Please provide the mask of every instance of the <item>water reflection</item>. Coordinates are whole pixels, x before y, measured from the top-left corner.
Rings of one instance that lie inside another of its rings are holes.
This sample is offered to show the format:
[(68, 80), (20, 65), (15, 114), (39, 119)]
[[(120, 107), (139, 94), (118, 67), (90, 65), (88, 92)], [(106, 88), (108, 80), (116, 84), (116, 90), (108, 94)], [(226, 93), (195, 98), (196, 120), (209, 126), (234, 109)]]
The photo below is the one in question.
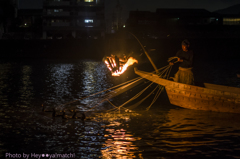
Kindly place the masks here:
[[(80, 61), (76, 63), (62, 64), (51, 64), (46, 67), (49, 72), (47, 72), (45, 80), (44, 80), (46, 87), (43, 94), (45, 102), (54, 105), (59, 105), (73, 101), (82, 97), (87, 96), (91, 94), (108, 88), (112, 85), (110, 81), (107, 73), (107, 69), (103, 63), (94, 61), (89, 61)], [(86, 100), (84, 103), (88, 103)]]
[(9, 73), (11, 69), (11, 65), (8, 63), (2, 63), (4, 64), (0, 64), (0, 104), (3, 106), (8, 106), (8, 96), (7, 92), (9, 92), (9, 88), (7, 87), (9, 87), (8, 82), (10, 74)]
[(111, 87), (112, 85), (109, 83), (107, 83), (109, 77), (108, 76), (108, 71), (105, 65), (99, 62), (89, 61), (85, 61), (87, 62), (83, 62), (83, 73), (82, 71), (83, 79), (82, 83), (83, 81), (84, 91), (83, 89), (84, 94), (90, 94), (104, 90)]
[(71, 72), (73, 69), (73, 65), (71, 64), (57, 64), (53, 65), (50, 65), (50, 72), (47, 78), (46, 79), (47, 89), (48, 93), (51, 93), (50, 100), (52, 102), (63, 102), (65, 97), (71, 96), (71, 85), (73, 80), (71, 78)]
[(101, 126), (101, 124), (93, 121), (86, 121), (84, 125), (80, 120), (67, 120), (60, 117), (53, 118), (51, 113), (41, 112), (41, 104), (46, 102), (55, 105), (64, 103), (80, 97), (84, 94), (83, 92), (88, 95), (92, 92), (108, 88), (111, 84), (106, 73), (106, 69), (101, 62), (87, 61), (81, 61), (73, 63), (61, 63), (36, 61), (38, 62), (25, 64), (20, 62), (4, 63), (0, 65), (0, 117), (1, 115), (0, 124), (1, 128), (0, 135), (0, 158), (3, 157), (5, 152), (10, 152), (22, 154), (23, 152), (28, 153), (63, 153), (67, 152), (72, 153), (76, 153), (76, 156), (86, 158), (95, 158), (101, 155), (100, 150), (104, 140), (104, 130)]
[[(138, 119), (141, 124), (135, 122), (130, 125), (131, 127), (136, 126), (144, 127), (146, 131), (142, 131), (138, 132), (143, 134), (142, 138), (145, 139), (138, 143), (140, 144), (139, 149), (144, 151), (142, 156), (158, 156), (161, 154), (162, 158), (170, 155), (173, 157), (182, 158), (186, 158), (195, 156), (210, 157), (220, 157), (224, 155), (218, 152), (223, 152), (225, 156), (236, 158), (238, 155), (240, 145), (235, 142), (239, 140), (240, 126), (240, 119), (238, 115), (229, 113), (220, 113), (177, 108), (171, 110), (167, 112), (159, 112), (159, 115), (151, 111), (151, 114), (145, 113), (145, 121), (141, 119)], [(153, 119), (149, 122), (150, 117)]]
[[(90, 112), (86, 113), (87, 118), (84, 123), (79, 119), (62, 119), (62, 116), (53, 118), (51, 112), (42, 112), (40, 106), (43, 102), (50, 101), (55, 104), (62, 104), (83, 96), (111, 87), (118, 79), (112, 78), (108, 71), (101, 62), (87, 61), (82, 61), (66, 63), (46, 62), (39, 61), (39, 62), (27, 64), (23, 63), (0, 63), (0, 158), (4, 158), (5, 152), (20, 153), (48, 153), (52, 154), (59, 153), (75, 153), (76, 158), (185, 158), (204, 158), (208, 157), (215, 158), (239, 158), (240, 143), (240, 119), (238, 114), (209, 112), (184, 109), (167, 105), (161, 105), (163, 101), (158, 101), (148, 112), (138, 110), (137, 113), (104, 113)], [(116, 97), (115, 105), (119, 105), (126, 100)], [(140, 104), (139, 109), (148, 107)], [(96, 100), (93, 98), (88, 101)]]
[(101, 113), (103, 114), (99, 114), (95, 120), (104, 122), (102, 121), (109, 122), (103, 127), (105, 128), (104, 137), (106, 137), (106, 140), (102, 147), (101, 153), (103, 158), (110, 158), (108, 159), (115, 158), (137, 158), (136, 153), (138, 153), (138, 148), (134, 143), (134, 141), (139, 140), (142, 138), (134, 136), (132, 132), (128, 130), (129, 128), (128, 122), (130, 121), (132, 116), (137, 116), (140, 114), (134, 113), (123, 113), (125, 114), (117, 113)]
[(20, 96), (19, 104), (16, 104), (22, 107), (26, 107), (30, 105), (31, 101), (31, 99), (32, 101), (34, 96), (33, 91), (33, 87), (32, 82), (30, 78), (32, 73), (32, 69), (31, 66), (25, 65), (22, 68), (22, 75), (21, 79), (22, 85), (20, 88), (19, 92)]

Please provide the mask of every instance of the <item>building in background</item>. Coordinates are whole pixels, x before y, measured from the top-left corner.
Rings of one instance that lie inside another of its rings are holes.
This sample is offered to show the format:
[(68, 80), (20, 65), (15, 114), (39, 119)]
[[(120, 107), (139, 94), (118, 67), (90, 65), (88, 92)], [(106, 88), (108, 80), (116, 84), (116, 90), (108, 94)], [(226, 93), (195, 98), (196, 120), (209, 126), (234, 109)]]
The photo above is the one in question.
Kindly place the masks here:
[(17, 16), (18, 6), (18, 0), (1, 0), (0, 3), (0, 39), (3, 38), (7, 37), (11, 34), (12, 30), (12, 25), (14, 25), (14, 21)]
[(223, 25), (228, 26), (232, 26), (236, 28), (236, 27), (240, 26), (240, 4), (236, 4), (238, 5), (234, 5), (224, 9), (222, 9), (215, 11), (217, 13), (221, 15), (222, 15), (223, 19), (222, 18), (223, 24)]
[(158, 19), (157, 14), (154, 12), (146, 11), (142, 11), (136, 10), (138, 11), (130, 11), (129, 13), (129, 17), (126, 23), (126, 29), (127, 29), (131, 32), (135, 33), (136, 34), (140, 37), (147, 37), (154, 36), (162, 29), (158, 28), (164, 23), (159, 22)]
[(131, 31), (138, 32), (137, 34), (141, 34), (140, 36), (147, 38), (151, 38), (166, 37), (170, 35), (170, 34), (174, 34), (179, 35), (184, 33), (182, 32), (192, 32), (196, 33), (211, 28), (218, 26), (222, 24), (222, 18), (220, 14), (210, 12), (204, 9), (157, 9), (156, 12), (144, 11), (130, 11), (129, 18), (127, 21), (126, 27)]
[(220, 15), (212, 12), (210, 12), (204, 9), (157, 9), (156, 11), (157, 17), (158, 15), (159, 20), (167, 25), (179, 25), (186, 26), (191, 25), (189, 26), (210, 25), (216, 25), (220, 24), (219, 21)]
[(224, 14), (223, 19), (222, 22), (223, 20), (223, 25), (234, 26), (240, 26), (240, 14), (236, 15), (225, 15)]
[(108, 33), (116, 33), (118, 30), (122, 28), (124, 24), (122, 15), (122, 11), (123, 9), (121, 5), (119, 0), (117, 0), (117, 3), (115, 7), (114, 8), (111, 18), (111, 24), (110, 28), (111, 26), (110, 32), (108, 30)]
[(43, 3), (43, 39), (49, 39), (53, 38), (57, 39), (68, 38), (101, 38), (105, 36), (105, 31), (104, 0), (44, 0)]
[(42, 37), (42, 9), (19, 9), (17, 18), (15, 21), (15, 28), (14, 39), (41, 39)]

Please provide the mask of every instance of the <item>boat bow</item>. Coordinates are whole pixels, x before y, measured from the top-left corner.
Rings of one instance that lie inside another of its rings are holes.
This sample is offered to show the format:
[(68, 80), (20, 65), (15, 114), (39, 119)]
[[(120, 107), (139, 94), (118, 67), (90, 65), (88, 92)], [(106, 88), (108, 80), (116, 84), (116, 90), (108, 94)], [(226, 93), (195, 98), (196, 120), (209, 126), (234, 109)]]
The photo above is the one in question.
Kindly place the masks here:
[(156, 74), (155, 73), (151, 73), (143, 71), (141, 71), (136, 68), (134, 68), (135, 73), (140, 76), (148, 80), (163, 86), (167, 86), (168, 85), (172, 82), (174, 81), (171, 81), (161, 78)]

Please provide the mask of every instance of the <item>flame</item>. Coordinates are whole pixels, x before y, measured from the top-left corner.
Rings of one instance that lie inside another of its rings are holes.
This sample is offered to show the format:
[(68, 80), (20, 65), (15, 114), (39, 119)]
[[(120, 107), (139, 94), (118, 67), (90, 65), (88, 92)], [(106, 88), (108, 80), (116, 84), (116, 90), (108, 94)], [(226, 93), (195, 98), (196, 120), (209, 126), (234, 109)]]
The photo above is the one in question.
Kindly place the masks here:
[[(129, 66), (133, 65), (134, 63), (138, 63), (138, 61), (132, 57), (129, 57), (127, 61), (127, 62), (122, 65), (119, 66), (119, 69), (116, 69), (117, 68), (117, 64), (115, 58), (111, 57), (109, 57), (107, 58), (109, 59), (104, 61), (110, 71), (112, 72), (112, 76), (119, 76), (125, 72)], [(120, 57), (119, 60), (120, 62), (124, 61), (124, 59), (123, 61)], [(114, 70), (115, 67), (116, 70)]]

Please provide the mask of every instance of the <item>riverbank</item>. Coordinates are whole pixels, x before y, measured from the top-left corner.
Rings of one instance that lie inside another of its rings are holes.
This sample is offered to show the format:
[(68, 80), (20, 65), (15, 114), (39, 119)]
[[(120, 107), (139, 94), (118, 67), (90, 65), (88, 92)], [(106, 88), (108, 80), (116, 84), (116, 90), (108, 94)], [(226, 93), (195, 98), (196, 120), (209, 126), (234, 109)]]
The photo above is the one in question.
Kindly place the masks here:
[[(120, 55), (125, 54), (131, 56), (133, 56), (138, 59), (142, 59), (147, 60), (142, 49), (137, 40), (133, 38), (116, 38), (94, 39), (72, 39), (50, 40), (0, 40), (0, 46), (2, 50), (0, 54), (0, 58), (7, 58), (14, 59), (27, 58), (60, 59), (95, 59), (100, 60), (106, 55), (115, 54)], [(195, 53), (195, 58), (208, 59), (223, 58), (221, 59), (230, 58), (234, 59), (238, 57), (238, 52), (240, 52), (240, 48), (238, 46), (240, 42), (240, 38), (196, 38), (190, 37), (188, 38)], [(157, 61), (161, 58), (167, 59), (168, 57), (175, 56), (176, 52), (181, 48), (181, 41), (185, 38), (176, 38), (168, 37), (170, 38), (148, 39), (138, 38), (147, 51), (154, 49), (150, 52), (150, 56)]]

